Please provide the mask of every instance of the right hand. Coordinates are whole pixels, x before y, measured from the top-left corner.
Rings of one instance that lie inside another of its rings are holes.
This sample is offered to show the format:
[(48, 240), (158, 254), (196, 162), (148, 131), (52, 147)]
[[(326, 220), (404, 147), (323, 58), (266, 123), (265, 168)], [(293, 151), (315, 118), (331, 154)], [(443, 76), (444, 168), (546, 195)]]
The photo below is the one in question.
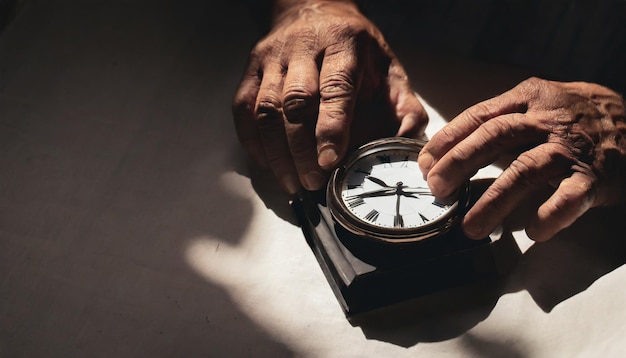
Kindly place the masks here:
[(272, 31), (254, 47), (249, 58), (247, 68), (233, 102), (234, 120), (239, 139), (246, 150), (260, 165), (271, 169), (285, 191), (293, 195), (301, 186), (309, 190), (319, 189), (326, 182), (327, 172), (341, 161), (349, 148), (377, 138), (397, 135), (415, 137), (421, 135), (428, 120), (426, 113), (411, 88), (405, 72), (378, 29), (361, 14), (353, 2), (313, 0), (309, 1), (295, 1), (290, 5), (278, 6)]
[[(626, 109), (621, 95), (598, 84), (579, 82), (560, 82), (531, 78), (505, 93), (472, 106), (459, 115), (433, 136), (423, 149), (418, 159), (421, 170), (427, 176), (429, 185), (434, 195), (447, 196), (481, 168), (495, 161), (506, 152), (517, 156), (498, 178), (491, 184), (465, 216), (463, 222), (464, 231), (470, 237), (477, 239), (485, 237), (514, 210), (531, 202), (535, 207), (522, 222), (528, 236), (535, 241), (546, 241), (575, 221), (588, 210), (594, 207), (615, 205), (626, 202)], [(544, 202), (534, 203), (536, 190), (553, 187), (551, 194)]]

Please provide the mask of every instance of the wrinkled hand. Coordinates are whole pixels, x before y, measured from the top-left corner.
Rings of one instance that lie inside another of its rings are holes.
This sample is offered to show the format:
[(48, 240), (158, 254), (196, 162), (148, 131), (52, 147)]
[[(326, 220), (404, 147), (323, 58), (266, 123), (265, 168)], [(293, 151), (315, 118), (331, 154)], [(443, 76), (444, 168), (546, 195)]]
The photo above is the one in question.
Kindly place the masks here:
[(404, 70), (376, 27), (358, 11), (357, 6), (350, 2), (315, 0), (286, 8), (276, 16), (273, 29), (252, 51), (242, 81), (233, 101), (233, 113), (239, 140), (250, 155), (262, 166), (270, 168), (288, 193), (295, 193), (301, 186), (310, 190), (318, 189), (325, 183), (327, 174), (344, 156), (348, 148), (376, 138), (398, 135), (415, 137), (421, 134), (428, 120), (425, 112), (411, 88)]
[(626, 125), (624, 102), (620, 95), (602, 86), (584, 82), (564, 83), (530, 78), (506, 93), (473, 106), (461, 113), (431, 139), (420, 154), (418, 161), (432, 191), (439, 196), (446, 196), (481, 168), (497, 160), (500, 154), (506, 152), (519, 155), (490, 186), (464, 218), (463, 227), (467, 235), (474, 238), (486, 237), (509, 213), (532, 198), (533, 192), (539, 186), (552, 187), (551, 195), (545, 202), (537, 204), (524, 225), (528, 236), (537, 241), (547, 240), (572, 223), (590, 208), (605, 205), (611, 205), (626, 201)]

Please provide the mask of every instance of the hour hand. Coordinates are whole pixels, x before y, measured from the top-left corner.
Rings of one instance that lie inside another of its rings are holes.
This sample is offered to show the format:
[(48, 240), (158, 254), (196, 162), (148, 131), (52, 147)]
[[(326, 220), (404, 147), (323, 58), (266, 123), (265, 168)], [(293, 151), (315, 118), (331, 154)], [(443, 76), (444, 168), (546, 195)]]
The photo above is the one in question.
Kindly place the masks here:
[(389, 188), (393, 188), (393, 187), (388, 185), (382, 180), (378, 178), (372, 176), (368, 176), (365, 178), (383, 187)]
[(395, 195), (397, 190), (393, 189), (379, 189), (381, 190), (376, 190), (368, 192), (352, 195), (346, 198), (364, 198), (373, 197), (384, 196)]

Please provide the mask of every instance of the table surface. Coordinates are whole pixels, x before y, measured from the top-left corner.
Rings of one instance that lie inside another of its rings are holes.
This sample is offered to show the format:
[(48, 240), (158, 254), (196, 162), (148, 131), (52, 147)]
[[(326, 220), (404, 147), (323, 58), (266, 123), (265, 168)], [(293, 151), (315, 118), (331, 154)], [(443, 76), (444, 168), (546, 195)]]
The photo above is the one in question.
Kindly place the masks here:
[[(371, 312), (354, 321), (347, 321), (297, 223), (286, 198), (268, 175), (253, 168), (237, 143), (229, 107), (250, 48), (260, 34), (248, 14), (235, 2), (224, 2), (218, 12), (213, 2), (187, 1), (24, 1), (16, 18), (0, 37), (0, 357), (203, 357), (212, 356), (393, 357), (557, 357), (620, 356), (626, 349), (626, 278), (623, 210), (603, 209), (593, 211), (548, 243), (534, 244), (520, 231), (511, 233), (523, 253), (513, 268), (499, 280), (458, 287)], [(465, 107), (506, 90), (529, 75), (527, 71), (424, 52), (416, 45), (396, 48), (431, 116), (430, 135)], [(478, 176), (497, 176), (498, 167), (481, 171)]]

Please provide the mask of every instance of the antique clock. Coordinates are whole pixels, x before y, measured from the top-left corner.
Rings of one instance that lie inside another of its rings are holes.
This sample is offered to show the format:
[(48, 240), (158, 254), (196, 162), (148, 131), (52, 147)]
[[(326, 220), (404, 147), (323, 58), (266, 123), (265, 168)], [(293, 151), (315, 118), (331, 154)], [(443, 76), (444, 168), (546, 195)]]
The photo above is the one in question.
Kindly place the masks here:
[(496, 271), (490, 248), (491, 239), (472, 240), (464, 236), (459, 224), (472, 199), (470, 182), (466, 183), (451, 196), (444, 198), (435, 197), (430, 191), (417, 163), (417, 157), (426, 142), (407, 138), (393, 137), (370, 142), (353, 151), (332, 174), (326, 189), (314, 192), (304, 192), (292, 203), (306, 237), (332, 289), (347, 316), (352, 315), (480, 278), (495, 276)]

